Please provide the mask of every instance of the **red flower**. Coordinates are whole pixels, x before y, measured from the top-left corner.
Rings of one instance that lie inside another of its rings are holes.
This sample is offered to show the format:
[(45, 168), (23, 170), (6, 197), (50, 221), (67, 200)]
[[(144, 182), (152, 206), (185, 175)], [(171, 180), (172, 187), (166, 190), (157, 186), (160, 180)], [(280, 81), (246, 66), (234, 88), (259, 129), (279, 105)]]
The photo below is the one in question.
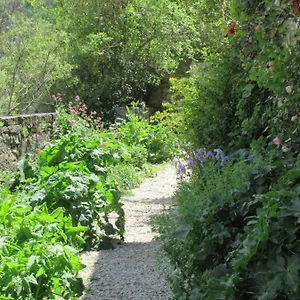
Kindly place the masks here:
[(229, 29), (225, 35), (225, 37), (228, 37), (228, 35), (236, 33), (235, 32), (235, 24), (231, 24), (229, 28)]
[(299, 0), (290, 0), (289, 3), (289, 5), (293, 7), (293, 14), (294, 16), (298, 16), (299, 12)]

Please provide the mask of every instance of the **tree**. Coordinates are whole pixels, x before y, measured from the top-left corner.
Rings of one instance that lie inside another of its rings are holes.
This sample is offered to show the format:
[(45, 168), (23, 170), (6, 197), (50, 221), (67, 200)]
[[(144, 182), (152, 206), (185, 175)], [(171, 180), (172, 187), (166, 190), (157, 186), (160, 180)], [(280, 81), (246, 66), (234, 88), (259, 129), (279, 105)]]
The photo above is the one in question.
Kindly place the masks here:
[(12, 17), (10, 28), (0, 36), (0, 111), (5, 114), (22, 113), (26, 112), (30, 107), (48, 103), (50, 99), (50, 89), (55, 82), (69, 78), (70, 74), (71, 66), (64, 58), (68, 45), (68, 40), (64, 31), (55, 31), (50, 23), (43, 19), (35, 15), (30, 18), (21, 14)]
[(128, 103), (134, 100), (144, 98), (149, 90), (167, 76), (173, 73), (182, 62), (193, 58), (194, 54), (193, 43), (199, 36), (192, 18), (183, 7), (169, 0), (156, 1), (152, 0), (102, 1), (58, 0), (49, 5), (42, 1), (31, 1), (35, 8), (42, 9), (52, 21), (56, 28), (67, 32), (72, 46), (68, 60), (69, 64), (76, 65), (72, 73), (78, 80), (76, 84), (70, 85), (66, 93), (75, 94), (81, 94), (89, 103), (92, 107), (103, 112), (111, 112), (115, 106)]

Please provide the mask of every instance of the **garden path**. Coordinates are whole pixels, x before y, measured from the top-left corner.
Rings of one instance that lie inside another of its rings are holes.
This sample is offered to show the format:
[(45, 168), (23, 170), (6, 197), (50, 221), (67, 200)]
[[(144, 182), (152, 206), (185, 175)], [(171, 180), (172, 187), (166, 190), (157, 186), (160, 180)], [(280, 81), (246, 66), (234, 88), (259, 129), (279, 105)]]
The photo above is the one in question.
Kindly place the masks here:
[(150, 217), (158, 214), (162, 211), (164, 207), (170, 204), (177, 184), (176, 173), (174, 166), (169, 165), (160, 170), (155, 177), (147, 178), (139, 187), (134, 189), (131, 196), (126, 196), (121, 199), (123, 200), (126, 219), (126, 226), (125, 243), (116, 246), (114, 250), (93, 251), (82, 254), (82, 261), (87, 267), (82, 271), (81, 275), (87, 288), (86, 294), (81, 299), (88, 300), (162, 300), (166, 300), (171, 296), (171, 292), (163, 275), (163, 270), (159, 269), (156, 263), (155, 254), (159, 246), (158, 241), (153, 241), (154, 235), (151, 229), (149, 222)]

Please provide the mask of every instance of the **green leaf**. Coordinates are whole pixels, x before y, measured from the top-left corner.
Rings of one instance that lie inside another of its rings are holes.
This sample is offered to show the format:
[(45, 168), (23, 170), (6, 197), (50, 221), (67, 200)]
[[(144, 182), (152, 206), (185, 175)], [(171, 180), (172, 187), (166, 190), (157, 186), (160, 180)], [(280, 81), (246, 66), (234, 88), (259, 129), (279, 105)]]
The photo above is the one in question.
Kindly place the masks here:
[(275, 260), (269, 260), (267, 264), (267, 265), (273, 273), (280, 273), (285, 271), (285, 263), (284, 258), (280, 255), (276, 255), (276, 256)]
[(38, 262), (39, 257), (35, 255), (31, 255), (28, 259), (27, 264), (27, 268), (29, 269), (37, 262)]
[(44, 267), (40, 267), (37, 272), (36, 274), (36, 278), (37, 278), (43, 275), (47, 275), (46, 274)]
[(282, 215), (283, 217), (290, 216), (295, 216), (297, 218), (297, 222), (300, 223), (300, 202), (298, 197), (291, 200), (291, 205), (289, 205), (287, 209), (283, 210)]
[(244, 88), (242, 96), (243, 98), (247, 98), (251, 96), (252, 92), (252, 91), (255, 86), (254, 84), (247, 84)]
[(285, 271), (284, 281), (290, 289), (295, 293), (299, 285), (300, 280), (299, 276), (300, 264), (300, 256), (298, 255), (294, 255), (290, 257), (288, 257), (287, 262), (287, 267)]

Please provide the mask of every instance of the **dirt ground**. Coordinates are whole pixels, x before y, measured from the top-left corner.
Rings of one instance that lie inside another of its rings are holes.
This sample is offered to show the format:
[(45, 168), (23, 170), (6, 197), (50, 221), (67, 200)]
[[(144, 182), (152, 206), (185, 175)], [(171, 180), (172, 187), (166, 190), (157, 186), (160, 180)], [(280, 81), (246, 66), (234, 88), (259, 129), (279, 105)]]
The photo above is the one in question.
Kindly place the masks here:
[(82, 255), (82, 261), (87, 267), (82, 271), (81, 275), (87, 288), (85, 295), (81, 298), (84, 300), (95, 300), (99, 299), (104, 300), (166, 300), (172, 295), (167, 283), (156, 263), (155, 255), (159, 246), (158, 242), (153, 240), (154, 234), (151, 229), (149, 222), (151, 216), (159, 214), (164, 208), (170, 204), (177, 185), (176, 171), (174, 166), (168, 165), (158, 172), (156, 176), (151, 178), (147, 178), (139, 187), (133, 190), (131, 196), (122, 197), (126, 219), (126, 224), (125, 243), (116, 246), (114, 250), (106, 250), (87, 252)]

